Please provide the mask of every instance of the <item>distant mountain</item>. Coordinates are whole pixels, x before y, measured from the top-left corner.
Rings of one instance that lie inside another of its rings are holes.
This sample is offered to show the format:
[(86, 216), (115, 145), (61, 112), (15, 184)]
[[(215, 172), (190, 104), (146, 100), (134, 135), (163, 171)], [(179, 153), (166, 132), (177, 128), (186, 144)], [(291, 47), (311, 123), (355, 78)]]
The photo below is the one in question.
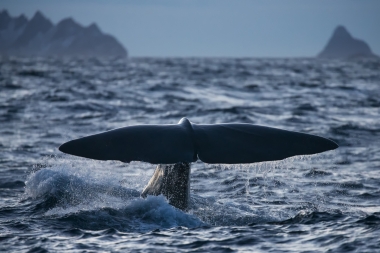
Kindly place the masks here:
[(344, 26), (338, 26), (335, 30), (332, 36), (323, 50), (318, 56), (320, 58), (336, 58), (340, 59), (359, 58), (377, 58), (376, 54), (373, 54), (370, 48), (367, 43), (361, 40), (352, 37), (350, 33), (346, 29)]
[(90, 57), (121, 57), (125, 58), (127, 55), (127, 51), (113, 36), (102, 33), (96, 24), (85, 27), (75, 22), (71, 17), (60, 21), (56, 26), (41, 13), (37, 11), (30, 21), (23, 15), (15, 18), (11, 17), (6, 10), (0, 11), (0, 55), (35, 56)]

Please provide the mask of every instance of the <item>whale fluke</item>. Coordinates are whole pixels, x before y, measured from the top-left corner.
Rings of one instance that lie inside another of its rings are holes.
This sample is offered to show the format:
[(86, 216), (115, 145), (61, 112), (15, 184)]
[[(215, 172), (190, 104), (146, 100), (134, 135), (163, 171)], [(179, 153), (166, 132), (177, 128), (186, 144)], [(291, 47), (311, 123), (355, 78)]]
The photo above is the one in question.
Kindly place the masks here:
[(201, 125), (193, 124), (193, 126), (198, 146), (198, 156), (201, 161), (208, 163), (223, 163), (227, 164), (246, 163), (250, 163), (279, 160), (298, 155), (309, 155), (335, 149), (339, 146), (336, 143), (326, 138), (308, 134), (249, 124), (227, 124)]
[(100, 160), (119, 160), (123, 162), (142, 161), (158, 165), (153, 175), (140, 196), (164, 194), (167, 198), (170, 204), (185, 211), (188, 207), (190, 191), (190, 163), (198, 159), (207, 163), (223, 163), (227, 164), (260, 162), (278, 160), (293, 156), (314, 154), (338, 148), (336, 143), (323, 137), (250, 124), (193, 124), (187, 118), (182, 118), (178, 124), (166, 125), (139, 125), (120, 128), (70, 141), (60, 146), (59, 151), (78, 156)]
[(250, 124), (194, 124), (184, 117), (178, 124), (164, 125), (139, 125), (120, 128), (70, 141), (60, 146), (58, 150), (69, 154), (99, 160), (119, 160), (123, 162), (142, 161), (157, 164), (191, 163), (198, 159), (207, 163), (222, 163), (227, 164), (250, 163), (279, 160), (298, 155), (309, 155), (335, 149), (339, 146), (329, 139), (313, 135)]

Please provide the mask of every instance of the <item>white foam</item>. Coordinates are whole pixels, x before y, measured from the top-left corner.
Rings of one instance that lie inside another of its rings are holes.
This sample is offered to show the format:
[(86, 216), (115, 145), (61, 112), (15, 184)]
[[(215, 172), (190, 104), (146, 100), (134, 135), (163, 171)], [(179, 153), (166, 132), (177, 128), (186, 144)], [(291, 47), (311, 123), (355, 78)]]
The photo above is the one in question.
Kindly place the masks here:
[[(55, 165), (41, 169), (29, 175), (26, 182), (25, 193), (25, 198), (31, 198), (35, 200), (45, 200), (48, 196), (57, 199), (57, 203), (44, 213), (45, 216), (53, 217), (63, 217), (69, 215), (82, 215), (91, 220), (94, 216), (96, 221), (110, 223), (116, 220), (121, 220), (128, 224), (133, 224), (134, 229), (145, 230), (182, 226), (187, 227), (195, 227), (202, 226), (204, 223), (194, 216), (175, 208), (168, 203), (167, 199), (163, 196), (149, 196), (145, 199), (141, 198), (139, 190), (123, 187), (126, 183), (120, 180), (120, 174), (116, 173), (105, 173), (100, 170), (87, 168), (80, 169), (74, 164), (60, 161)], [(86, 216), (90, 212), (91, 219)]]

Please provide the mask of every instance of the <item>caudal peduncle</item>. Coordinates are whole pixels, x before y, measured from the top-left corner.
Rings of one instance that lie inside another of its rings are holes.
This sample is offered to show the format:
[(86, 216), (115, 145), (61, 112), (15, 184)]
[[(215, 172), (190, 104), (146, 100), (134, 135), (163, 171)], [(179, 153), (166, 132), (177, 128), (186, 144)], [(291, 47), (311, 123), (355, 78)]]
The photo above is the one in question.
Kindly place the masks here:
[(171, 205), (182, 210), (186, 210), (189, 204), (190, 190), (190, 172), (191, 168), (190, 163), (175, 163), (177, 164), (166, 165), (162, 164), (158, 165), (153, 175), (144, 189), (140, 195), (145, 198), (148, 195), (153, 195), (155, 196), (163, 194), (168, 200)]

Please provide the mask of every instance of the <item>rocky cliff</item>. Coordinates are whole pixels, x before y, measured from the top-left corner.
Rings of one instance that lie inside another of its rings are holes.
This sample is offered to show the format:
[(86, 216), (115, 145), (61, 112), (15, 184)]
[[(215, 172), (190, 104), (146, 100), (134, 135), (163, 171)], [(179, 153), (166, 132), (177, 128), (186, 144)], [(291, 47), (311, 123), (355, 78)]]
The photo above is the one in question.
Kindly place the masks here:
[(108, 57), (127, 57), (127, 51), (113, 36), (102, 33), (96, 24), (85, 27), (77, 23), (71, 18), (64, 19), (55, 25), (39, 11), (29, 20), (23, 15), (14, 18), (10, 16), (6, 10), (0, 11), (0, 55), (33, 56), (91, 57)]
[(370, 48), (367, 43), (361, 40), (352, 37), (345, 27), (339, 25), (334, 31), (332, 36), (323, 50), (318, 56), (320, 58), (336, 58), (340, 59), (361, 58), (377, 58), (376, 54), (373, 54)]

